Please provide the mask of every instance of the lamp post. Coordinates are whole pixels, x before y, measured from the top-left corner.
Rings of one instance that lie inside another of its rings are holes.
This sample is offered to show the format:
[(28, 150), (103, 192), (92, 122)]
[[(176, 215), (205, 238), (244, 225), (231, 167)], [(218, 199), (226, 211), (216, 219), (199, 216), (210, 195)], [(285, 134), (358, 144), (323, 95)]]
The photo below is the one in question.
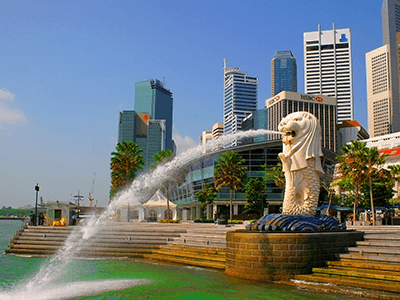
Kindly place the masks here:
[(35, 222), (34, 220), (35, 226), (37, 226), (37, 213), (38, 197), (38, 193), (40, 189), (39, 184), (38, 186), (38, 182), (36, 186), (35, 185), (36, 197), (35, 212)]

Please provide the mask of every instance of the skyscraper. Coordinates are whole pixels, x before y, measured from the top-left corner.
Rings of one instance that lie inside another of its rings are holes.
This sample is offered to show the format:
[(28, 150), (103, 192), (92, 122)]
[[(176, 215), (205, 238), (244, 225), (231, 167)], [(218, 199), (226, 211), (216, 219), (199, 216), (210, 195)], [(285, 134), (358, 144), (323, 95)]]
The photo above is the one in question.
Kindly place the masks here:
[(144, 168), (146, 169), (150, 167), (150, 165), (154, 163), (153, 156), (156, 153), (162, 150), (166, 150), (166, 120), (151, 120), (149, 113), (138, 113), (132, 110), (126, 110), (124, 111), (120, 111), (119, 116), (118, 139), (118, 143), (125, 141), (132, 141), (138, 144), (139, 148), (143, 150), (142, 154), (144, 162)]
[(354, 112), (353, 103), (352, 57), (351, 50), (351, 36), (350, 29), (336, 29), (333, 23), (333, 30), (321, 31), (320, 25), (318, 25), (318, 31), (304, 33), (304, 64), (305, 94), (315, 94), (326, 95), (337, 99), (337, 123), (353, 119)]
[(151, 120), (165, 120), (166, 148), (176, 152), (175, 144), (172, 138), (173, 112), (173, 103), (172, 92), (166, 88), (165, 84), (155, 78), (150, 80), (144, 81), (136, 83), (135, 92), (135, 101), (134, 108), (135, 112), (148, 113)]
[(143, 149), (144, 168), (147, 169), (154, 163), (153, 155), (160, 151), (169, 149), (176, 152), (175, 142), (172, 139), (172, 108), (173, 102), (172, 93), (167, 89), (163, 83), (158, 80), (154, 79), (136, 83), (135, 94), (135, 110), (125, 110), (120, 112), (118, 134), (118, 143), (125, 141), (132, 141), (138, 144), (139, 148)]
[(382, 16), (383, 44), (389, 46), (389, 54), (390, 84), (392, 96), (391, 106), (392, 104), (392, 113), (394, 118), (392, 124), (391, 132), (396, 132), (400, 130), (399, 117), (400, 111), (399, 96), (399, 66), (399, 47), (398, 47), (400, 38), (396, 35), (400, 30), (400, 0), (384, 0), (382, 6), (381, 12)]
[(275, 55), (271, 61), (271, 96), (275, 95), (282, 91), (290, 91), (297, 92), (297, 67), (296, 60), (293, 55), (291, 51), (276, 51)]
[[(321, 146), (336, 152), (337, 148), (337, 135), (336, 124), (337, 116), (336, 99), (328, 96), (303, 94), (295, 92), (283, 91), (273, 97), (265, 100), (265, 105), (267, 112), (268, 129), (274, 131), (278, 131), (278, 126), (281, 120), (289, 114), (298, 111), (306, 111), (312, 114), (320, 121), (321, 131)], [(276, 135), (274, 134), (269, 137), (275, 139), (280, 139), (282, 135)]]
[(392, 73), (390, 67), (390, 49), (389, 45), (385, 45), (367, 53), (366, 54), (367, 91), (368, 113), (368, 130), (371, 137), (392, 133), (393, 131), (394, 123), (398, 124), (398, 110), (396, 115), (393, 109), (393, 98), (391, 80)]
[(258, 85), (258, 78), (253, 76), (248, 76), (246, 72), (240, 71), (239, 68), (226, 68), (226, 58), (224, 61), (224, 110), (223, 108), (224, 116), (224, 134), (236, 133), (241, 127), (242, 120), (249, 114), (257, 109)]

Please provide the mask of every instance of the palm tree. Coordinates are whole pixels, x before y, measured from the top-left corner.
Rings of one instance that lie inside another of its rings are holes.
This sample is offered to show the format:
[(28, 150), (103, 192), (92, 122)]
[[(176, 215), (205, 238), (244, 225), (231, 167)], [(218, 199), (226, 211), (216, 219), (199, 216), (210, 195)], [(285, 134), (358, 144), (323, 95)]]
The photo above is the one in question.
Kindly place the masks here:
[(349, 183), (349, 178), (351, 178), (351, 183), (354, 187), (356, 191), (356, 200), (354, 203), (354, 217), (356, 212), (356, 206), (359, 201), (359, 195), (362, 184), (366, 182), (369, 184), (373, 225), (375, 225), (375, 214), (372, 188), (373, 182), (373, 178), (383, 178), (385, 175), (383, 169), (378, 168), (385, 163), (386, 154), (380, 154), (376, 147), (370, 148), (366, 147), (366, 143), (353, 141), (351, 143), (343, 146), (341, 150), (343, 154), (337, 158), (339, 162), (339, 171), (343, 177), (339, 180)]
[(385, 176), (383, 168), (378, 168), (382, 165), (384, 165), (386, 160), (385, 157), (388, 156), (386, 153), (381, 154), (376, 147), (370, 148), (366, 147), (364, 151), (364, 162), (365, 176), (369, 183), (370, 193), (371, 208), (372, 212), (373, 225), (375, 226), (375, 214), (373, 196), (372, 190), (373, 182), (373, 178), (382, 178)]
[(363, 154), (362, 154), (366, 147), (366, 143), (353, 141), (349, 144), (345, 144), (341, 149), (342, 154), (337, 157), (338, 163), (338, 170), (340, 177), (335, 183), (335, 185), (339, 185), (347, 190), (355, 190), (355, 199), (353, 209), (353, 221), (357, 220), (356, 219), (357, 206), (359, 202), (359, 198), (361, 186), (365, 182), (365, 177), (362, 172), (364, 165), (363, 158)]
[(169, 149), (165, 150), (162, 150), (157, 153), (153, 155), (153, 159), (156, 164), (152, 164), (151, 167), (154, 168), (159, 164), (161, 163), (163, 164), (171, 160), (175, 157), (175, 153)]
[(400, 165), (390, 165), (389, 168), (390, 173), (392, 180), (392, 184), (393, 184), (397, 183), (395, 192), (397, 195), (397, 197), (399, 197), (398, 188), (399, 190), (400, 174)]
[(266, 166), (268, 165), (263, 165), (263, 166), (265, 170), (264, 181), (272, 181), (276, 184), (275, 185), (282, 189), (282, 194), (284, 199), (286, 183), (285, 175), (282, 168), (282, 164), (280, 161), (276, 166), (270, 167)]
[(214, 168), (214, 181), (216, 190), (219, 190), (226, 186), (230, 187), (230, 220), (232, 220), (232, 196), (233, 190), (237, 191), (243, 187), (247, 176), (247, 168), (241, 165), (246, 161), (242, 157), (232, 150), (228, 150), (220, 155), (220, 156), (217, 160), (218, 164)]
[(135, 173), (139, 170), (143, 170), (143, 156), (141, 155), (142, 149), (139, 149), (137, 144), (133, 142), (122, 142), (117, 145), (116, 150), (118, 151), (112, 153), (110, 168), (111, 168), (112, 185), (110, 193), (111, 196), (115, 195), (118, 189), (122, 187), (128, 187), (135, 177)]

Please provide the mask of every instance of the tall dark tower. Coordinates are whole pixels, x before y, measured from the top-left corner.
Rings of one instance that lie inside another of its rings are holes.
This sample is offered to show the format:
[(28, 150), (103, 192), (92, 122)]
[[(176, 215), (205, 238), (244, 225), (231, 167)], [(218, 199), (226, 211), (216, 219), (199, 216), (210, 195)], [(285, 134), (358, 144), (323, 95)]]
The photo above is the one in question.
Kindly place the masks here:
[(286, 51), (276, 51), (275, 55), (271, 61), (271, 96), (275, 95), (282, 91), (290, 91), (297, 92), (297, 67), (296, 60), (290, 50)]

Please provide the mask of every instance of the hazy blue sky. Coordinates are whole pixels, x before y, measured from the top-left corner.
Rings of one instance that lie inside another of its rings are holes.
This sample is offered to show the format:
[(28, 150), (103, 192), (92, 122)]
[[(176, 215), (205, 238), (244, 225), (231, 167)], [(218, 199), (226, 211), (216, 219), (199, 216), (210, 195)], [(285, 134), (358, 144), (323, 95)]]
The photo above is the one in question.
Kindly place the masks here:
[(202, 131), (210, 129), (215, 122), (222, 122), (223, 72), (223, 59), (226, 58), (228, 67), (237, 67), (259, 78), (258, 107), (263, 108), (265, 99), (270, 97), (270, 62), (276, 50), (291, 50), (297, 60), (298, 72), (298, 92), (304, 92), (303, 33), (317, 30), (319, 23), (323, 30), (331, 30), (333, 22), (339, 28), (350, 28), (352, 33), (355, 118), (367, 129), (365, 61), (365, 53), (382, 46), (381, 11), (382, 0), (346, 0), (324, 1), (319, 0), (205, 1), (143, 1), (139, 0), (121, 1), (26, 1), (0, 1), (0, 138), (1, 144), (0, 169), (0, 205), (17, 207), (35, 203), (34, 186), (39, 183), (44, 201), (67, 201), (80, 190), (86, 199), (92, 187), (93, 173), (96, 173), (94, 196), (102, 206), (107, 205), (110, 182), (110, 153), (116, 148), (119, 111), (133, 109), (135, 83), (152, 78), (165, 79), (167, 87), (174, 93), (174, 136), (180, 151), (196, 144)]

